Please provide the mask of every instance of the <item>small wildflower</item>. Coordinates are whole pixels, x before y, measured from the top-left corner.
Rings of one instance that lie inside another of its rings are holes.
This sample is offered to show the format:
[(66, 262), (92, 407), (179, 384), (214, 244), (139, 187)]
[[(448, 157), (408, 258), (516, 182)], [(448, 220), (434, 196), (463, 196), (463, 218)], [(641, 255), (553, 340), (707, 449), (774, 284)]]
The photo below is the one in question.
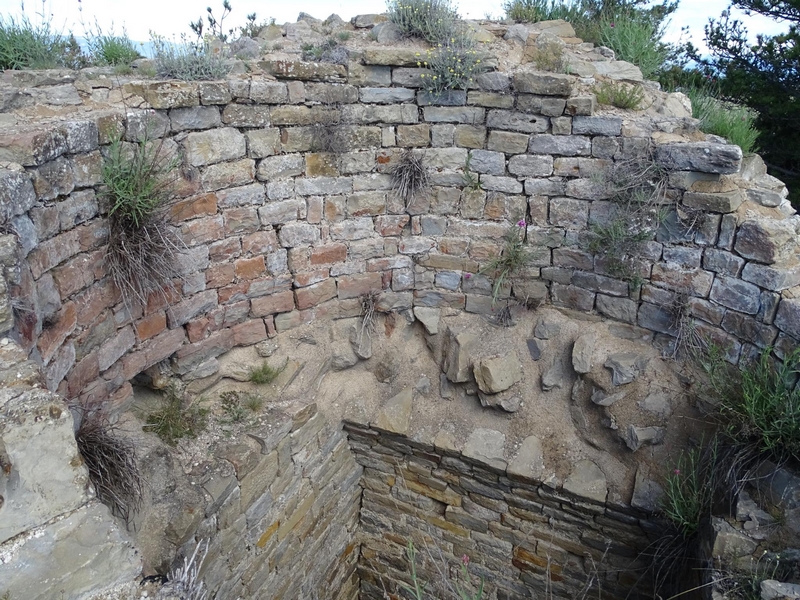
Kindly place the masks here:
[(527, 227), (526, 226), (526, 221), (523, 219), (521, 219), (521, 220), (517, 222), (517, 226), (521, 228)]
[(463, 565), (466, 566), (469, 564), (470, 560), (468, 555), (464, 554), (461, 559)]
[(470, 279), (472, 276), (472, 274), (470, 273), (466, 273), (464, 276), (465, 279)]
[(680, 475), (681, 472), (680, 469), (674, 469), (673, 473), (676, 475)]

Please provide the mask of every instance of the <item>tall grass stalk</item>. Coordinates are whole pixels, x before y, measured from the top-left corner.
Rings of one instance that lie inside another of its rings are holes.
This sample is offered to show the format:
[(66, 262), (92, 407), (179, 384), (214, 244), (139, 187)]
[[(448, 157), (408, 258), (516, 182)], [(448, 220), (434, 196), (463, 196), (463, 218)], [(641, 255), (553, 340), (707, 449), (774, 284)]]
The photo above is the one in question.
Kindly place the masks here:
[(191, 81), (198, 80), (214, 80), (223, 78), (228, 74), (231, 68), (223, 51), (217, 51), (200, 39), (197, 43), (191, 43), (183, 35), (180, 42), (175, 41), (171, 42), (160, 36), (151, 33), (151, 42), (153, 46), (156, 72), (159, 77)]
[(581, 0), (509, 0), (502, 5), (508, 19), (521, 22), (535, 22), (561, 19), (572, 22), (581, 20), (584, 15)]
[(718, 99), (712, 93), (705, 89), (695, 87), (685, 90), (692, 103), (693, 116), (701, 121), (700, 126), (703, 131), (723, 137), (731, 143), (739, 146), (745, 154), (755, 152), (757, 148), (757, 141), (759, 133), (755, 126), (756, 112), (747, 107)]
[(93, 63), (99, 65), (109, 65), (113, 66), (128, 65), (141, 56), (134, 43), (129, 37), (125, 28), (119, 36), (115, 33), (113, 24), (109, 32), (104, 32), (96, 20), (94, 27), (86, 31), (87, 46)]

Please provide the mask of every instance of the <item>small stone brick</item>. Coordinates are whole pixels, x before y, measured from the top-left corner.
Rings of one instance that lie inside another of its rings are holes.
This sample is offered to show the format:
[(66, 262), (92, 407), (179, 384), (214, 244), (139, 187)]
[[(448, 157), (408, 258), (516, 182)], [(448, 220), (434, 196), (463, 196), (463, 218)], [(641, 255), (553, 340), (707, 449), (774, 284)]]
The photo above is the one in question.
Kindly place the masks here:
[(251, 302), (251, 314), (255, 317), (261, 317), (294, 310), (295, 304), (294, 299), (294, 295), (292, 291), (285, 291), (258, 298), (254, 298)]
[(329, 270), (327, 267), (323, 267), (310, 271), (305, 271), (294, 273), (294, 288), (302, 288), (321, 282), (329, 278)]
[[(347, 248), (346, 244), (337, 243), (314, 247), (310, 256), (310, 265), (326, 265), (345, 261), (347, 257)], [(406, 215), (406, 223), (409, 218)]]
[(334, 279), (330, 278), (321, 282), (302, 288), (295, 290), (297, 308), (301, 310), (309, 308), (336, 297), (337, 295), (337, 287)]
[(135, 323), (135, 329), (139, 341), (145, 341), (154, 337), (166, 329), (167, 325), (165, 312), (159, 311), (141, 319)]
[(415, 125), (397, 125), (396, 142), (398, 147), (426, 147), (430, 145), (430, 125), (426, 124), (419, 124)]
[(382, 288), (382, 278), (380, 273), (363, 273), (353, 275), (338, 277), (338, 295), (339, 299), (357, 298), (372, 291), (380, 291)]
[(266, 269), (263, 256), (255, 256), (257, 257), (239, 259), (235, 261), (235, 273), (237, 278), (247, 280), (254, 279), (265, 273)]
[(193, 197), (174, 203), (170, 208), (170, 217), (173, 222), (177, 222), (192, 219), (196, 217), (208, 215), (215, 215), (217, 212), (217, 199), (215, 193), (208, 193)]
[(254, 344), (268, 338), (267, 331), (264, 321), (261, 319), (253, 319), (236, 325), (232, 328), (235, 346), (245, 346)]
[(199, 218), (183, 224), (181, 228), (181, 236), (188, 247), (220, 240), (224, 235), (223, 215), (215, 215), (215, 216)]

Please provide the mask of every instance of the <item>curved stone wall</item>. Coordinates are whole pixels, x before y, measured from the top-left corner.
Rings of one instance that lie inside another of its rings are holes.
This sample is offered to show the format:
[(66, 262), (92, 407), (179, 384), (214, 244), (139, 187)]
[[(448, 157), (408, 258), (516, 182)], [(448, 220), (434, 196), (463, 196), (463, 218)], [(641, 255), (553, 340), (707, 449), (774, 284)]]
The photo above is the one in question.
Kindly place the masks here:
[[(505, 292), (610, 317), (658, 332), (667, 345), (675, 334), (673, 305), (680, 300), (702, 334), (727, 347), (730, 361), (773, 344), (783, 352), (800, 337), (800, 275), (796, 239), (798, 221), (786, 199), (785, 186), (767, 175), (758, 157), (742, 158), (738, 148), (699, 133), (677, 96), (660, 95), (648, 112), (601, 111), (583, 81), (573, 76), (524, 71), (481, 75), (475, 89), (450, 94), (443, 105), (419, 90), (420, 73), (412, 50), (384, 49), (364, 52), (361, 61), (348, 66), (265, 60), (256, 74), (203, 83), (137, 81), (120, 84), (94, 70), (68, 76), (6, 74), (7, 97), (32, 93), (50, 108), (47, 116), (6, 126), (0, 133), (0, 224), (0, 260), (5, 268), (0, 307), (0, 333), (10, 331), (43, 367), (48, 388), (72, 399), (124, 402), (131, 394), (129, 379), (167, 358), (175, 373), (189, 380), (214, 374), (220, 354), (314, 319), (359, 315), (361, 294), (380, 292), (380, 310), (401, 310), (414, 306), (448, 306), (474, 312), (491, 312), (491, 282), (478, 270), (502, 249), (502, 237), (509, 226), (524, 217), (534, 260)], [(127, 311), (102, 264), (108, 231), (99, 195), (104, 147), (116, 131), (135, 142), (146, 131), (165, 139), (165, 148), (181, 157), (182, 167), (170, 218), (188, 247), (180, 263), (183, 279), (169, 305), (154, 298), (147, 306)], [(642, 243), (635, 274), (640, 287), (610, 276), (607, 261), (587, 250), (587, 233), (614, 212), (597, 179), (616, 163), (647, 155), (669, 171), (667, 196), (674, 205), (659, 233)], [(407, 206), (392, 193), (390, 172), (406, 148), (421, 152), (433, 187)], [(687, 211), (698, 217), (692, 230), (672, 216)], [(468, 161), (481, 189), (465, 186), (464, 171)]]

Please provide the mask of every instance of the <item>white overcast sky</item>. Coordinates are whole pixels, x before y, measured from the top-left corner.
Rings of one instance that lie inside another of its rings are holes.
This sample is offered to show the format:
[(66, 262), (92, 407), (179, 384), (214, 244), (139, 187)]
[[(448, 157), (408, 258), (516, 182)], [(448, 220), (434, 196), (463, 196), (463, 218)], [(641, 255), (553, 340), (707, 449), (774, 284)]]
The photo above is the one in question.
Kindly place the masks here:
[[(124, 24), (130, 37), (137, 41), (148, 41), (150, 29), (169, 37), (189, 32), (188, 22), (204, 15), (206, 7), (211, 6), (218, 14), (223, 0), (45, 0), (46, 13), (52, 15), (54, 25), (79, 35), (83, 33), (82, 19), (87, 25), (94, 23), (95, 18), (104, 29), (114, 23), (119, 31)], [(248, 13), (257, 12), (259, 21), (274, 17), (278, 23), (294, 22), (300, 10), (322, 19), (335, 12), (345, 20), (358, 14), (382, 12), (386, 9), (383, 0), (296, 0), (292, 2), (263, 0), (231, 0), (233, 12), (224, 24), (232, 26), (243, 24)], [(692, 39), (698, 45), (702, 44), (703, 28), (709, 17), (717, 17), (728, 5), (728, 0), (682, 0), (679, 10), (674, 14), (667, 36), (668, 41), (677, 41), (682, 26), (689, 25)], [(469, 18), (482, 18), (488, 14), (496, 17), (502, 15), (503, 0), (454, 0), (463, 16)], [(753, 36), (758, 33), (773, 34), (786, 30), (789, 26), (758, 16), (748, 16), (738, 13)], [(0, 0), (0, 15), (20, 15), (20, 0)], [(33, 18), (42, 10), (42, 0), (25, 0), (26, 13)]]

